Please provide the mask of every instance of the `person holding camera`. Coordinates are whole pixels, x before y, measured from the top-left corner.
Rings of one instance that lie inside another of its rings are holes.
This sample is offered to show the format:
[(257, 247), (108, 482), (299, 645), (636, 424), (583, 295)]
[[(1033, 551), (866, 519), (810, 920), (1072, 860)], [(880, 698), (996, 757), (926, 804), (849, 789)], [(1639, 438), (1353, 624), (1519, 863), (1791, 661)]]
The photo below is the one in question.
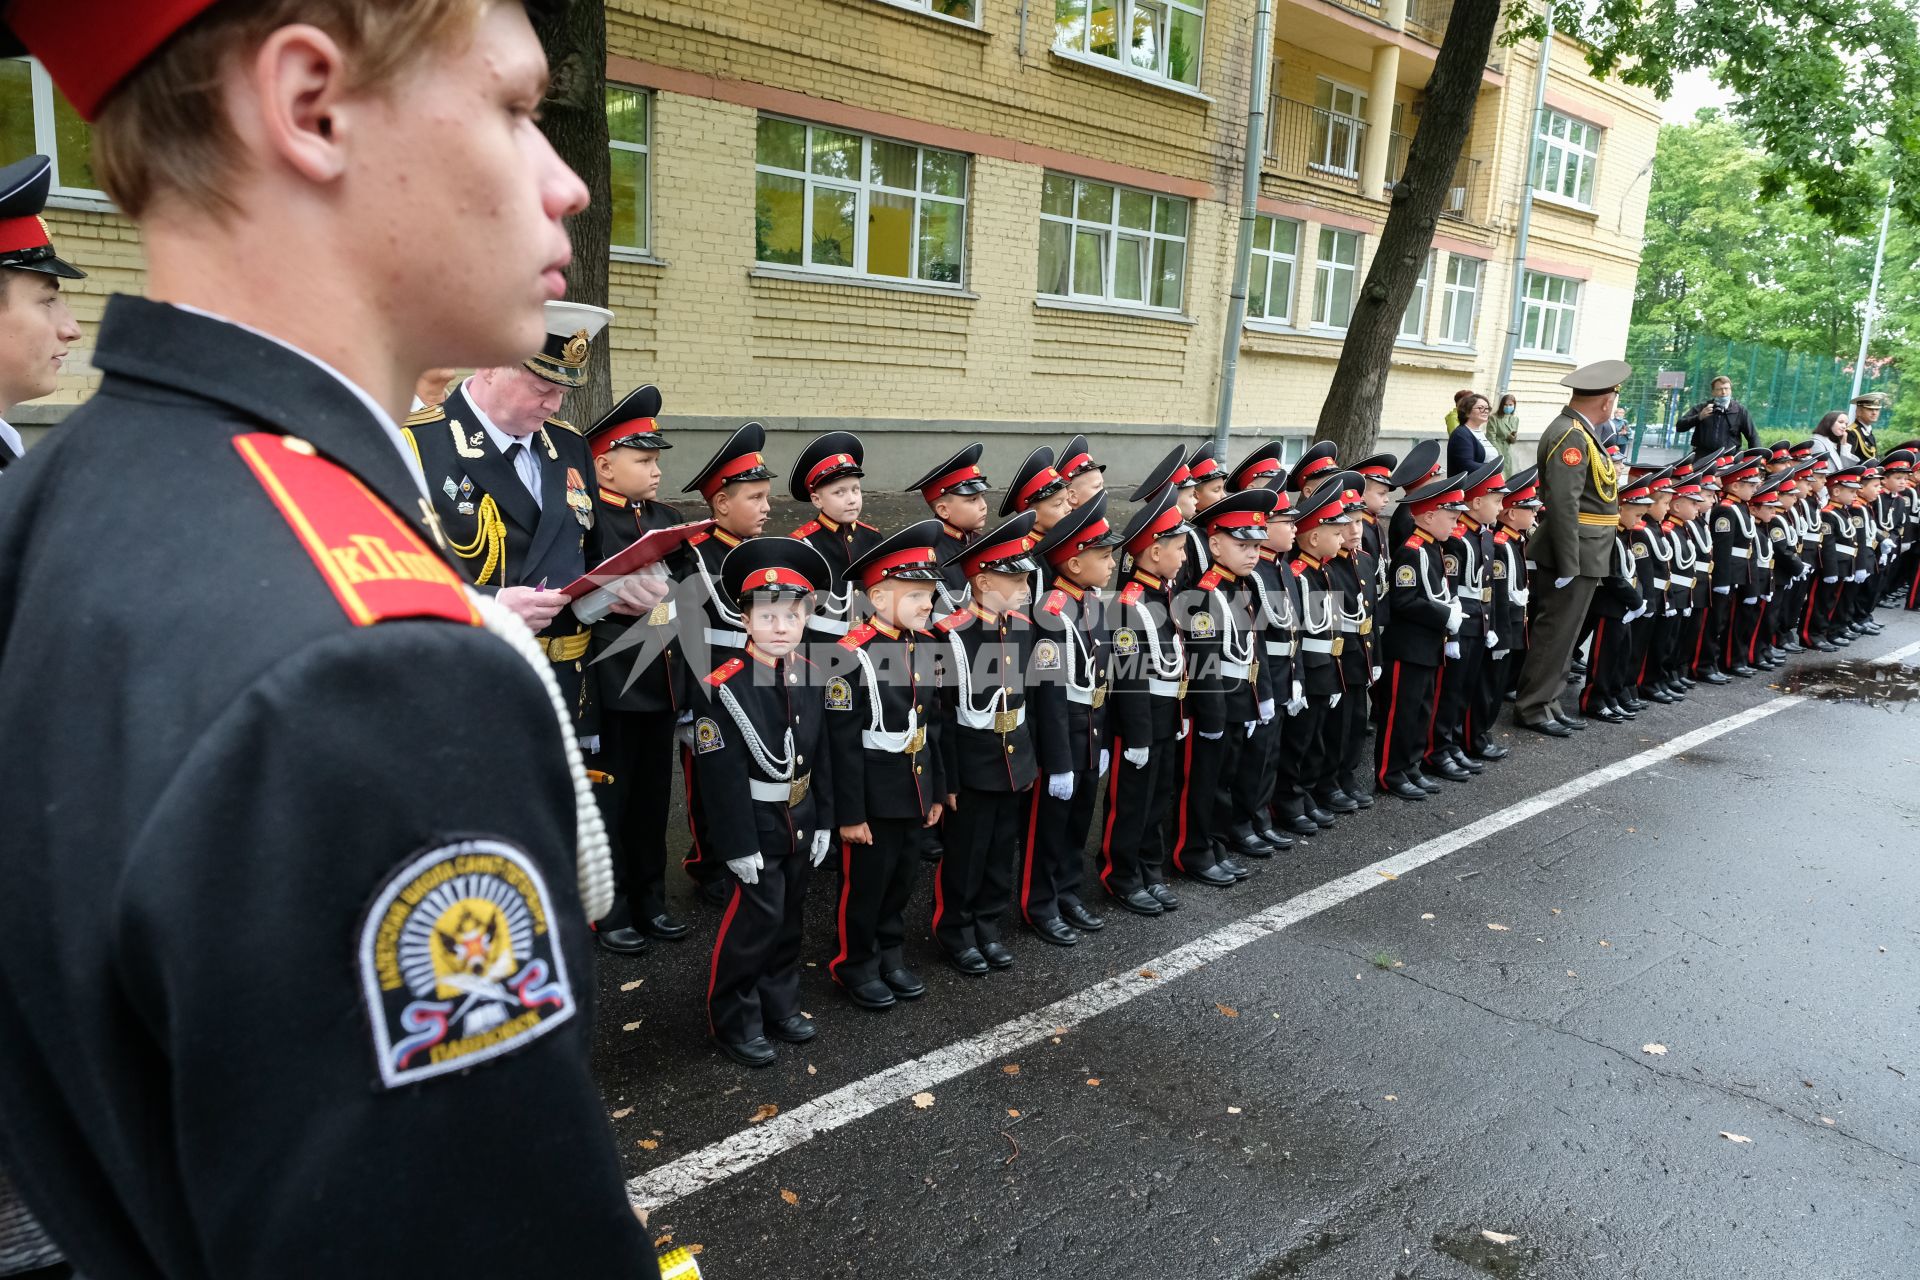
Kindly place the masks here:
[(1747, 409), (1732, 398), (1732, 383), (1726, 375), (1715, 376), (1710, 385), (1711, 397), (1684, 414), (1676, 425), (1676, 431), (1683, 434), (1691, 433), (1693, 450), (1697, 454), (1743, 443), (1746, 448), (1758, 447), (1757, 434)]

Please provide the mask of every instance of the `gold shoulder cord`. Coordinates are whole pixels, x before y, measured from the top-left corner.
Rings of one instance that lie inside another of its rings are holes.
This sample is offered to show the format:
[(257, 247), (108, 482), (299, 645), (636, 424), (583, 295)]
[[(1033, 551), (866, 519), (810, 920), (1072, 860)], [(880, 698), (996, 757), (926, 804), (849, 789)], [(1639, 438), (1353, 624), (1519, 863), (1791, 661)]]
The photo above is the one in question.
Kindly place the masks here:
[(1589, 464), (1598, 497), (1604, 502), (1612, 503), (1617, 500), (1618, 474), (1610, 458), (1599, 447), (1595, 446), (1589, 450)]
[(505, 525), (492, 495), (486, 495), (478, 506), (478, 530), (473, 541), (464, 545), (449, 540), (449, 549), (462, 559), (473, 560), (485, 555), (484, 563), (474, 582), (475, 586), (486, 585), (501, 561), (506, 540)]

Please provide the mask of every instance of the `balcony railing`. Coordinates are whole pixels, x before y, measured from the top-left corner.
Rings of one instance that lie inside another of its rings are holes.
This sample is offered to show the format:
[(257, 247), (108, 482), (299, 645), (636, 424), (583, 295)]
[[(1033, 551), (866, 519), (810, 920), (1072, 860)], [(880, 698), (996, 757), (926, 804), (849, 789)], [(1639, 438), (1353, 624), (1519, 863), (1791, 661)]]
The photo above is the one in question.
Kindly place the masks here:
[[(1481, 163), (1480, 159), (1462, 156), (1457, 162), (1441, 208), (1441, 216), (1472, 225), (1482, 225), (1485, 202), (1484, 193), (1481, 189)], [(1390, 136), (1385, 181), (1389, 189), (1402, 178), (1411, 139), (1406, 135), (1395, 133)]]
[(1329, 0), (1335, 5), (1382, 23), (1386, 22), (1383, 5), (1377, 0)]
[(1453, 0), (1408, 0), (1405, 28), (1409, 33), (1435, 45), (1441, 44), (1452, 12)]
[(1286, 176), (1319, 181), (1358, 192), (1361, 162), (1368, 127), (1365, 120), (1277, 96), (1272, 100), (1267, 143), (1266, 169)]

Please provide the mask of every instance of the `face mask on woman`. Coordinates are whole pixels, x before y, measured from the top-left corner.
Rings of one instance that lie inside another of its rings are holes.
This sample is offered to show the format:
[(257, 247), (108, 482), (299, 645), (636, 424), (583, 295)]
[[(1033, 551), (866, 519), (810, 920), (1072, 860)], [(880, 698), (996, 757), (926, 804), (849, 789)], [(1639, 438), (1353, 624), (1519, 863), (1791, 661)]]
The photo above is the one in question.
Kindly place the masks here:
[(1514, 406), (1503, 404), (1497, 411), (1500, 416), (1511, 416), (1515, 411)]

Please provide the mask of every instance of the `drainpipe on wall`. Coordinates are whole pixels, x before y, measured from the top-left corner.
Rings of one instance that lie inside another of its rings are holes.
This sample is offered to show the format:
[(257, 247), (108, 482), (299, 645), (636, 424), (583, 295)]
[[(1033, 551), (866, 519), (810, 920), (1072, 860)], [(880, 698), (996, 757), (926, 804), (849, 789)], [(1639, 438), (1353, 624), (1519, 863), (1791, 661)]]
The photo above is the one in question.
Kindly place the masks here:
[(1510, 387), (1515, 356), (1523, 322), (1525, 263), (1528, 251), (1533, 200), (1532, 177), (1532, 155), (1543, 112), (1554, 32), (1552, 1), (1548, 0), (1546, 7), (1546, 32), (1540, 47), (1530, 124), (1524, 142), (1526, 159), (1522, 169), (1521, 212), (1515, 247), (1512, 271), (1509, 325), (1503, 347), (1498, 381), (1493, 389), (1495, 395), (1503, 394)]
[(1267, 122), (1268, 80), (1272, 59), (1272, 35), (1273, 0), (1258, 0), (1254, 28), (1254, 46), (1238, 237), (1231, 292), (1222, 343), (1215, 435), (1216, 448), (1224, 466), (1231, 426), (1237, 367), (1248, 293), (1252, 247)]

